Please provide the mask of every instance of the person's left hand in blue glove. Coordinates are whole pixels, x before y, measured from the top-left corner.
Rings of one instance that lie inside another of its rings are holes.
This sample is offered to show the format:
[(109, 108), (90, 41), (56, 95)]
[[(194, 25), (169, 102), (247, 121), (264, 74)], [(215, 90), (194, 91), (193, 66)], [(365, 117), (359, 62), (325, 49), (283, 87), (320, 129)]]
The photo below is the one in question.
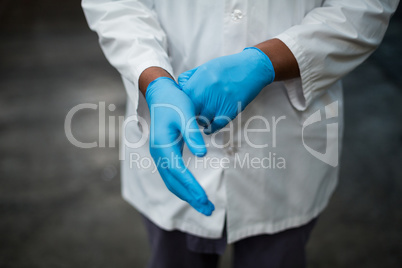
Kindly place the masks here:
[[(264, 87), (273, 82), (275, 75), (274, 69), (270, 59), (259, 49), (255, 47), (250, 47), (237, 54), (216, 58), (198, 67), (181, 74), (178, 79), (181, 89), (188, 95), (195, 105), (199, 123), (205, 127), (204, 131), (207, 135), (213, 133), (224, 127), (232, 120), (255, 98)], [(239, 102), (241, 105), (240, 112), (238, 108)]]

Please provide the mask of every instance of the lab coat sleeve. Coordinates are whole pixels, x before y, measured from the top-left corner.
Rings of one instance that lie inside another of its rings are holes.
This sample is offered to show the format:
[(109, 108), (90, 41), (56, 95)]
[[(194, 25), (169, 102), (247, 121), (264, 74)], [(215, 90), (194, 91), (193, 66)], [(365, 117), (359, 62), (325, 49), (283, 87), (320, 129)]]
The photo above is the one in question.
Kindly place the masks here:
[(147, 68), (153, 66), (161, 67), (171, 74), (173, 73), (167, 52), (167, 37), (160, 25), (156, 14), (152, 8), (152, 0), (82, 0), (82, 5), (89, 27), (98, 34), (100, 45), (107, 59), (120, 73), (123, 77), (134, 85), (127, 93), (132, 101), (137, 105), (138, 99), (138, 80), (141, 73)]
[(294, 80), (284, 81), (292, 104), (297, 110), (304, 111), (311, 102), (345, 75), (362, 63), (379, 45), (385, 33), (391, 16), (397, 7), (399, 0), (328, 0), (323, 2), (322, 6), (314, 9), (307, 13), (301, 23), (290, 28), (275, 37), (279, 39), (287, 45), (294, 55), (299, 65), (301, 85)]

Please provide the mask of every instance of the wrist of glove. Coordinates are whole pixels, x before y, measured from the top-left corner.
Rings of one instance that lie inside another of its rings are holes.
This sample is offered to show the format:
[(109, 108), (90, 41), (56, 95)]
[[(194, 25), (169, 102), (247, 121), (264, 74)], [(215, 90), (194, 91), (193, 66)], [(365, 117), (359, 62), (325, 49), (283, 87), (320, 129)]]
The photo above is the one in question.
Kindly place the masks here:
[(232, 120), (256, 97), (263, 88), (274, 81), (275, 75), (273, 66), (268, 56), (259, 49), (254, 47), (249, 47), (239, 53), (214, 59), (200, 66), (179, 75), (179, 84), (181, 88), (190, 98), (194, 104), (196, 113), (199, 117), (199, 123), (205, 127), (204, 132), (207, 134), (211, 134), (221, 129)]
[(269, 57), (263, 52), (259, 48), (253, 47), (247, 47), (241, 52), (243, 57), (247, 59), (249, 63), (245, 63), (245, 66), (253, 66), (256, 73), (255, 76), (259, 76), (262, 78), (259, 82), (262, 88), (270, 84), (274, 81), (275, 77), (275, 73), (273, 65)]

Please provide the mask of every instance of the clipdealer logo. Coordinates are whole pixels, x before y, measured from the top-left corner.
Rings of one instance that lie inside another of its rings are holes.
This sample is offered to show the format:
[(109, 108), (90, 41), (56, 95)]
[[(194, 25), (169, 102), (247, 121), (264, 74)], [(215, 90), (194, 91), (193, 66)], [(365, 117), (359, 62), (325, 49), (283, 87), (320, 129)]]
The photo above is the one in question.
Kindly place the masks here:
[[(318, 159), (327, 164), (334, 167), (338, 166), (338, 151), (339, 144), (338, 123), (330, 123), (326, 124), (326, 149), (325, 153), (319, 152), (306, 145), (304, 137), (304, 131), (306, 127), (319, 122), (323, 120), (321, 116), (321, 110), (317, 110), (307, 118), (303, 124), (302, 129), (302, 137), (303, 145), (309, 153)], [(325, 120), (338, 117), (338, 101), (336, 101), (327, 105), (326, 105), (324, 110), (325, 116)]]
[[(107, 112), (114, 112), (117, 107), (113, 104), (109, 104), (106, 109), (105, 101), (98, 104), (86, 103), (77, 105), (70, 110), (66, 117), (64, 126), (67, 139), (74, 145), (80, 148), (91, 148), (98, 147), (102, 148), (107, 146), (112, 148), (116, 146), (115, 140), (118, 136), (118, 143), (124, 146), (119, 146), (121, 150), (119, 156), (120, 160), (125, 160), (125, 147), (134, 148), (138, 148), (146, 144), (149, 136), (149, 127), (145, 119), (137, 115), (131, 116), (125, 119), (124, 116), (119, 116), (117, 121), (115, 115), (107, 116)], [(319, 160), (333, 167), (338, 166), (339, 144), (338, 123), (326, 123), (326, 139), (325, 152), (323, 153), (315, 150), (306, 144), (306, 139), (311, 136), (305, 134), (305, 128), (322, 121), (338, 117), (338, 100), (325, 106), (324, 109), (325, 118), (322, 118), (322, 111), (320, 109), (311, 114), (302, 124), (302, 143), (306, 150), (313, 156)], [(85, 143), (78, 140), (73, 136), (71, 126), (73, 116), (79, 111), (85, 109), (98, 110), (99, 118), (98, 141), (89, 142)], [(275, 148), (277, 144), (276, 137), (277, 126), (280, 121), (286, 119), (286, 115), (278, 118), (272, 117), (271, 123), (265, 118), (261, 116), (254, 116), (247, 121), (245, 125), (244, 134), (245, 140), (250, 147), (255, 148), (263, 148), (268, 146), (268, 144), (260, 145), (255, 144), (249, 139), (248, 132), (272, 132), (272, 147)], [(134, 142), (130, 142), (125, 135), (126, 126), (132, 122), (140, 125), (143, 132), (139, 140)], [(262, 120), (265, 126), (264, 129), (249, 129), (249, 123), (255, 120)], [(223, 148), (222, 145), (216, 143), (214, 139), (216, 132), (211, 139), (212, 145), (218, 148)], [(233, 125), (229, 124), (229, 132), (233, 134)], [(233, 141), (233, 135), (230, 140), (226, 145), (230, 146)], [(118, 135), (115, 130), (119, 131), (124, 130)], [(108, 144), (106, 144), (106, 137), (108, 136)], [(182, 116), (180, 111), (176, 111)], [(242, 117), (240, 112), (239, 117)]]

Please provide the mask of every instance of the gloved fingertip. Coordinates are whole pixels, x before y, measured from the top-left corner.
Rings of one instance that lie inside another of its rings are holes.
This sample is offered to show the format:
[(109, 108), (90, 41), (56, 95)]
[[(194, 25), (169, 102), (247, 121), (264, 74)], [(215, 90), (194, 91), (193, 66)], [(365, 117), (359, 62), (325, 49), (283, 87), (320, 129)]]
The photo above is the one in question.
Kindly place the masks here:
[(195, 156), (200, 157), (204, 157), (206, 155), (207, 151), (208, 150), (204, 147), (203, 149), (197, 149), (197, 150), (194, 154)]
[(203, 134), (209, 135), (213, 134), (215, 131), (210, 127), (206, 127), (208, 128), (204, 128), (203, 132), (205, 133)]
[(197, 122), (200, 126), (204, 127), (204, 128), (208, 126), (209, 123), (204, 120), (200, 118), (197, 118)]
[(181, 90), (183, 87), (184, 87), (188, 79), (186, 79), (182, 77), (181, 79), (180, 75), (178, 79), (178, 84)]
[(202, 140), (202, 136), (198, 137), (191, 137), (194, 139), (187, 139), (187, 145), (190, 150), (194, 155), (198, 157), (202, 157), (206, 155), (207, 151), (207, 149), (203, 139)]
[(213, 211), (207, 210), (209, 211), (203, 211), (202, 214), (204, 214), (206, 216), (211, 216)]
[[(200, 202), (190, 202), (191, 206), (200, 213), (206, 216), (210, 216), (215, 209), (215, 207), (212, 202), (207, 199), (206, 203), (201, 204)], [(195, 201), (194, 199), (193, 201)]]
[(194, 69), (189, 70), (179, 75), (178, 79), (178, 83), (180, 87), (183, 87), (194, 73), (197, 69), (198, 68), (194, 68)]
[(185, 73), (184, 73), (180, 75), (179, 74), (178, 80), (178, 84), (180, 88), (180, 89), (184, 90), (183, 89), (187, 83), (191, 76), (189, 74)]
[(208, 200), (208, 203), (204, 208), (202, 213), (207, 216), (211, 216), (213, 211), (215, 210), (215, 208), (213, 204), (213, 203)]
[(210, 135), (211, 133), (211, 129), (207, 127), (205, 128), (204, 128), (203, 132), (205, 133), (203, 134)]

